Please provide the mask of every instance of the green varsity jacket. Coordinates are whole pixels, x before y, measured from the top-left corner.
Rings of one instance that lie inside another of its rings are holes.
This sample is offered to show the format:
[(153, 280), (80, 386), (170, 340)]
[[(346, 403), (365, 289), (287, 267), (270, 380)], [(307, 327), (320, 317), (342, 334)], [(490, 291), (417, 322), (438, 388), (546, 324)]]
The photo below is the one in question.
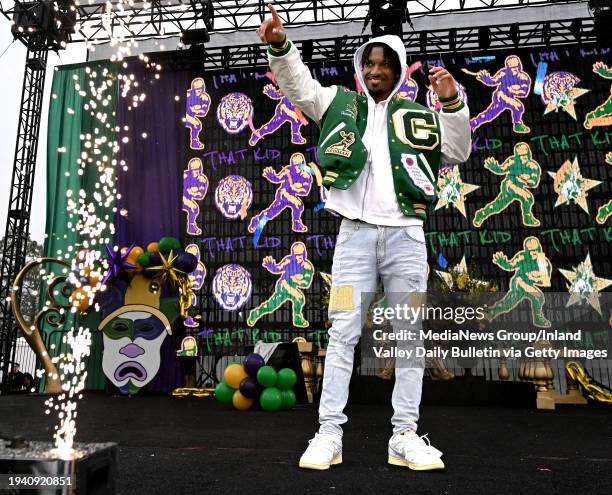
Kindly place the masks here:
[[(406, 215), (426, 219), (427, 206), (436, 198), (436, 180), (440, 163), (441, 139), (439, 117), (437, 112), (395, 94), (389, 103), (387, 110), (388, 143), (395, 191), (400, 209)], [(339, 86), (336, 95), (320, 122), (320, 136), (318, 146), (318, 160), (324, 171), (324, 185), (347, 190), (360, 175), (368, 159), (368, 153), (361, 139), (365, 131), (367, 121), (368, 107), (366, 96)], [(446, 113), (462, 110), (464, 103), (456, 96), (440, 100)]]

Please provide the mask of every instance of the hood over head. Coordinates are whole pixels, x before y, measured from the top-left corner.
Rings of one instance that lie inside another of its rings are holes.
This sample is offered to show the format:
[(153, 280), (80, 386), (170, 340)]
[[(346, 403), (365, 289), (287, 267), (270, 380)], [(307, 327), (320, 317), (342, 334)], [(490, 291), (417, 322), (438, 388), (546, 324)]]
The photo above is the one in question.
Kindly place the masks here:
[(407, 70), (406, 53), (404, 45), (400, 37), (393, 35), (386, 35), (372, 38), (357, 49), (354, 55), (354, 69), (357, 75), (358, 80), (369, 100), (373, 99), (372, 98), (367, 89), (363, 76), (363, 69), (361, 63), (362, 55), (367, 45), (377, 43), (382, 43), (390, 47), (398, 56), (400, 63), (401, 69), (398, 81), (391, 92), (390, 97), (396, 93), (403, 82)]

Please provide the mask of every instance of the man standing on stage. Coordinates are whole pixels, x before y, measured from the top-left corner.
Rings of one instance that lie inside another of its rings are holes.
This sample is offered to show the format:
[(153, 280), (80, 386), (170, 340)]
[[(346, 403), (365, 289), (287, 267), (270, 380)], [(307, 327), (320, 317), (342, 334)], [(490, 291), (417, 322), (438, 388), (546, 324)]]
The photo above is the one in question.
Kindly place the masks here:
[[(466, 161), (471, 148), (469, 112), (458, 96), (456, 84), (451, 74), (441, 67), (431, 67), (428, 78), (444, 109), (439, 115), (430, 109), (396, 95), (406, 72), (406, 52), (400, 37), (390, 35), (372, 39), (357, 50), (354, 57), (355, 71), (365, 91), (362, 95), (339, 86), (323, 87), (313, 79), (296, 48), (287, 38), (275, 9), (269, 5), (272, 17), (261, 25), (257, 32), (263, 42), (268, 43), (269, 64), (283, 93), (308, 116), (319, 124), (318, 159), (324, 171), (323, 184), (331, 188), (325, 207), (343, 216), (334, 254), (329, 313), (331, 322), (319, 412), (320, 428), (300, 460), (299, 467), (322, 470), (342, 462), (342, 424), (348, 420), (344, 413), (353, 366), (354, 347), (358, 341), (369, 303), (366, 299), (375, 293), (380, 276), (387, 294), (402, 294), (426, 291), (428, 270), (423, 222), (431, 203), (436, 197), (435, 185), (440, 162), (456, 163)], [(393, 397), (393, 433), (388, 446), (388, 463), (418, 470), (443, 469), (442, 453), (416, 434), (423, 375), (423, 364), (407, 366), (397, 364)]]

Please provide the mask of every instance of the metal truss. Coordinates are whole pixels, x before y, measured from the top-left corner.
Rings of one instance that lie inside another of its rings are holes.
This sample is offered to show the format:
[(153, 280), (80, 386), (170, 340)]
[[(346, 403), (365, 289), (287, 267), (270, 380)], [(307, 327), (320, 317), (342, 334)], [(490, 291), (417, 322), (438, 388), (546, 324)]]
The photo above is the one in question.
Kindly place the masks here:
[[(217, 34), (257, 28), (268, 13), (265, 0), (153, 0), (133, 2), (132, 6), (127, 6), (127, 0), (113, 0), (109, 3), (98, 0), (75, 0), (78, 16), (78, 22), (68, 42), (103, 42), (113, 38), (124, 40), (132, 40), (179, 35), (182, 31), (206, 27)], [(369, 0), (301, 0), (293, 1), (279, 0), (275, 5), (285, 25), (290, 27), (326, 23), (337, 23), (351, 21), (365, 21), (369, 8)], [(584, 0), (407, 0), (407, 8), (412, 18), (432, 14), (484, 11), (494, 9), (558, 4), (585, 3)], [(15, 9), (2, 10), (5, 16), (11, 19)], [(114, 7), (107, 12), (107, 4)]]
[[(499, 49), (544, 46), (557, 46), (567, 44), (583, 43), (587, 44), (595, 41), (592, 18), (585, 19), (570, 19), (551, 22), (528, 23), (492, 26), (488, 27), (490, 35), (490, 44), (488, 51)], [(159, 52), (148, 55), (166, 67), (182, 68), (191, 67), (196, 63), (208, 70), (251, 67), (268, 65), (265, 49), (262, 45), (241, 45), (215, 48), (195, 47), (190, 49), (168, 52)], [(479, 43), (480, 27), (462, 29), (418, 31), (404, 33), (403, 37), (408, 55), (419, 56), (436, 55), (441, 53), (483, 51)], [(301, 41), (296, 42), (306, 61), (330, 61), (350, 58), (357, 47), (366, 40), (363, 36), (344, 37)]]
[(30, 36), (25, 66), (14, 162), (5, 234), (2, 246), (2, 257), (0, 261), (0, 357), (3, 385), (5, 383), (11, 362), (14, 358), (15, 344), (17, 336), (17, 328), (13, 319), (9, 300), (13, 282), (25, 263), (27, 244), (29, 236), (29, 228), (38, 140), (42, 111), (43, 97), (48, 49), (44, 35)]
[[(221, 33), (250, 30), (258, 26), (267, 15), (266, 0), (157, 0), (135, 1), (128, 5), (128, 0), (40, 0), (49, 3), (53, 1), (60, 25), (47, 25), (48, 31), (13, 30), (13, 34), (27, 47), (18, 130), (6, 228), (0, 265), (0, 370), (5, 381), (14, 355), (17, 329), (14, 323), (8, 300), (13, 280), (25, 262), (39, 131), (48, 51), (62, 49), (66, 43), (122, 41), (175, 36), (187, 30), (206, 27), (210, 31)], [(548, 22), (530, 23), (490, 27), (490, 50), (512, 46), (541, 46), (594, 41), (593, 19), (582, 19), (577, 31), (575, 18)], [(279, 0), (276, 5), (284, 24), (289, 27), (365, 20), (369, 11), (369, 0)], [(176, 64), (198, 62), (208, 69), (222, 69), (261, 66), (268, 64), (262, 45), (242, 45), (215, 48), (195, 47), (188, 50), (153, 55), (167, 58), (163, 63)], [(462, 28), (404, 33), (404, 40), (408, 54), (421, 54), (479, 50), (479, 28)], [(412, 18), (434, 14), (556, 4), (586, 3), (582, 0), (557, 1), (553, 0), (407, 0), (407, 6)], [(316, 29), (313, 25), (312, 40), (298, 42), (309, 60), (339, 60), (349, 57), (364, 38), (359, 36), (316, 39)], [(6, 8), (0, 2), (0, 11), (10, 22), (24, 7), (33, 8), (37, 2), (16, 2), (12, 7)], [(78, 12), (75, 25), (71, 1)]]

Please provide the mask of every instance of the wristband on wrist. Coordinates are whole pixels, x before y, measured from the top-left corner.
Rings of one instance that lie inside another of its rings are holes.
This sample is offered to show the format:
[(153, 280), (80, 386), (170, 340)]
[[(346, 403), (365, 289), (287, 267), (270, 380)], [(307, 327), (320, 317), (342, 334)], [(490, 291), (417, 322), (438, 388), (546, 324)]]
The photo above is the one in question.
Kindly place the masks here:
[(281, 51), (286, 48), (287, 42), (288, 44), (288, 39), (286, 34), (284, 38), (281, 42), (277, 43), (271, 43), (269, 44), (272, 50), (279, 51)]
[(285, 38), (282, 43), (273, 44), (269, 44), (267, 50), (269, 55), (275, 57), (281, 57), (286, 55), (291, 49), (292, 45), (291, 41), (285, 36)]
[(458, 110), (463, 107), (463, 103), (459, 96), (457, 92), (455, 95), (447, 98), (440, 97), (439, 100), (442, 105), (443, 111), (454, 111)]

